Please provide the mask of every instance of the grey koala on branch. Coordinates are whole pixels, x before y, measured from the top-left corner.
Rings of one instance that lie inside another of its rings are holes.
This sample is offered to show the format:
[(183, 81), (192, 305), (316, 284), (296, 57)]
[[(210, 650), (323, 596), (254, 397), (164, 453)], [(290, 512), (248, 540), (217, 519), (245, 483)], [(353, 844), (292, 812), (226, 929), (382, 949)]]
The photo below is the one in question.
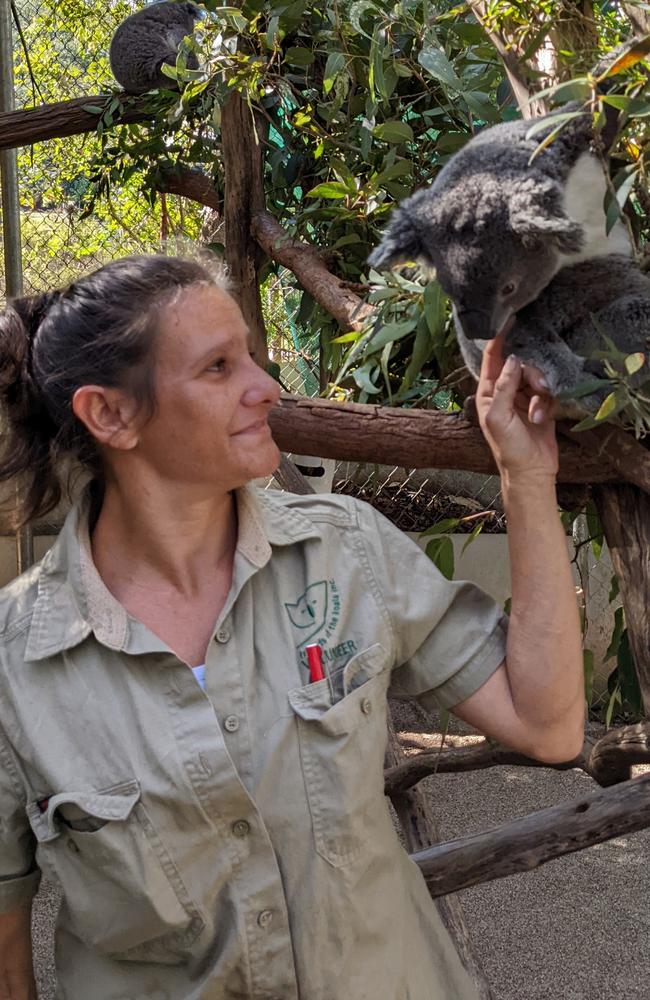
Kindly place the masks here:
[[(168, 0), (151, 4), (126, 18), (118, 27), (110, 43), (109, 58), (112, 72), (116, 80), (128, 93), (139, 94), (163, 86), (173, 88), (173, 81), (160, 70), (164, 63), (175, 65), (179, 47), (183, 39), (193, 31), (194, 25), (199, 16), (198, 8), (190, 2), (175, 2)], [(199, 63), (191, 53), (187, 63), (189, 68), (196, 69)]]
[[(381, 242), (368, 259), (376, 269), (418, 259), (435, 268), (440, 285), (451, 298), (459, 346), (468, 369), (478, 378), (484, 342), (507, 328), (506, 350), (541, 370), (552, 394), (569, 393), (581, 382), (603, 372), (599, 364), (586, 360), (590, 352), (606, 347), (601, 334), (605, 333), (622, 352), (647, 351), (650, 334), (650, 280), (636, 267), (626, 226), (619, 220), (607, 236), (604, 203), (606, 180), (601, 160), (593, 149), (594, 139), (590, 114), (572, 119), (547, 148), (531, 159), (542, 138), (553, 129), (552, 113), (547, 130), (526, 138), (532, 122), (520, 121), (489, 127), (470, 140), (443, 168), (429, 188), (415, 193), (394, 210)], [(598, 402), (598, 394), (585, 401), (591, 410)]]

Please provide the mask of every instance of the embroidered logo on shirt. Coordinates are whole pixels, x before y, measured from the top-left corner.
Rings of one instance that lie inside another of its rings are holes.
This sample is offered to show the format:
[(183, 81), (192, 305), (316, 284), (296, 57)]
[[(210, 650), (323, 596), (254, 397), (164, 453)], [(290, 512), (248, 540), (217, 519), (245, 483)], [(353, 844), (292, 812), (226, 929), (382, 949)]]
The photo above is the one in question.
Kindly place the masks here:
[(313, 582), (293, 603), (285, 603), (285, 608), (293, 628), (298, 647), (304, 646), (318, 636), (321, 646), (334, 633), (340, 617), (340, 600), (339, 591), (335, 580)]

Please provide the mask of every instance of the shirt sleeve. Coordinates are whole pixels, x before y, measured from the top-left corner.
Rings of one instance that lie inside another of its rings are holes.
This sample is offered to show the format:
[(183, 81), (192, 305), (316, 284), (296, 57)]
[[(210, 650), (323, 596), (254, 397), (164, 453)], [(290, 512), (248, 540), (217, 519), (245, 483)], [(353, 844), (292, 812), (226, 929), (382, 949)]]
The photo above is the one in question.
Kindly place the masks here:
[(22, 903), (27, 903), (37, 892), (40, 880), (40, 872), (34, 867), (35, 839), (28, 821), (23, 797), (11, 754), (0, 731), (0, 912), (7, 912)]
[(362, 535), (378, 600), (382, 603), (393, 633), (395, 660), (389, 697), (416, 698), (427, 709), (451, 708), (467, 698), (482, 686), (505, 659), (506, 649), (507, 618), (497, 603), (477, 586), (468, 582), (447, 580), (415, 542), (367, 504), (359, 505)]

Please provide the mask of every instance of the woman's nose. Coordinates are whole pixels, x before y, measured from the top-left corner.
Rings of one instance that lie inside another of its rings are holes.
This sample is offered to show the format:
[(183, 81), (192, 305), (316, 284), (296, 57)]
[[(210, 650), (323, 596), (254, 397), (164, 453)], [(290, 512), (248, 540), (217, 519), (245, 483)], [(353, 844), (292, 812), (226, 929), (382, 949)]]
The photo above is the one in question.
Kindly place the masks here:
[(278, 383), (251, 358), (250, 360), (251, 372), (251, 379), (245, 394), (245, 401), (247, 405), (259, 405), (265, 403), (270, 406), (275, 405), (278, 401), (280, 396), (281, 388)]

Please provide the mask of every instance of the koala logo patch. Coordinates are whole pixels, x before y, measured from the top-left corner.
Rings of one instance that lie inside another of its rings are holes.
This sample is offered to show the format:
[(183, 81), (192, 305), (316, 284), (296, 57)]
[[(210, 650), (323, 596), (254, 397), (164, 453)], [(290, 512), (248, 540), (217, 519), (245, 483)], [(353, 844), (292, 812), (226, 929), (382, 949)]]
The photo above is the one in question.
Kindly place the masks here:
[(340, 618), (341, 604), (339, 589), (334, 578), (310, 584), (294, 603), (285, 603), (285, 607), (294, 631), (294, 636), (298, 650), (316, 638), (326, 654), (327, 650), (325, 645), (328, 639), (335, 635)]
[(328, 608), (328, 586), (326, 581), (320, 581), (310, 585), (295, 603), (284, 603), (292, 625), (300, 632), (299, 645), (306, 643), (324, 627)]

